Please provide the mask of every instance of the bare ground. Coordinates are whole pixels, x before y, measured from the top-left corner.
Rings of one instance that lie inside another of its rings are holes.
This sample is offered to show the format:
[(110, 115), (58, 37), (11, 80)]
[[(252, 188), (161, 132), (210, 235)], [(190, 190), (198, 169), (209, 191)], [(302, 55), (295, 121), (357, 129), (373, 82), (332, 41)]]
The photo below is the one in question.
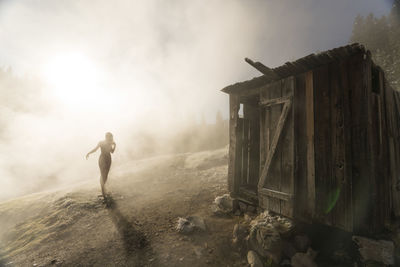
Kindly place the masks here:
[[(50, 192), (40, 193), (9, 201), (0, 203), (0, 248), (0, 265), (11, 266), (198, 266), (241, 266), (246, 265), (244, 258), (231, 247), (232, 230), (239, 217), (214, 217), (210, 209), (210, 205), (216, 196), (226, 193), (227, 157), (227, 149), (213, 151), (166, 156), (131, 162), (118, 166), (113, 166), (108, 183), (111, 198), (106, 204), (99, 195), (100, 191), (97, 179), (77, 185), (71, 188)], [(197, 214), (205, 219), (207, 231), (184, 235), (178, 233), (175, 229), (177, 218)]]

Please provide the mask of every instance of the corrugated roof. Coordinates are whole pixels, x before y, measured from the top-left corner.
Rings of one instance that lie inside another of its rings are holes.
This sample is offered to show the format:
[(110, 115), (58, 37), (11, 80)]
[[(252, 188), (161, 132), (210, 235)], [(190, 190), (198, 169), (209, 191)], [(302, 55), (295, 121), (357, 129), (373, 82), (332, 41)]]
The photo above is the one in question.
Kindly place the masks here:
[[(279, 79), (291, 76), (300, 74), (331, 62), (343, 59), (355, 54), (360, 53), (365, 53), (366, 51), (363, 45), (356, 43), (337, 48), (316, 54), (314, 53), (299, 59), (293, 62), (288, 62), (281, 66), (271, 70), (278, 75)], [(264, 75), (246, 81), (233, 84), (226, 87), (221, 91), (228, 93), (237, 93), (242, 90), (256, 88), (264, 85), (277, 79), (268, 78)]]

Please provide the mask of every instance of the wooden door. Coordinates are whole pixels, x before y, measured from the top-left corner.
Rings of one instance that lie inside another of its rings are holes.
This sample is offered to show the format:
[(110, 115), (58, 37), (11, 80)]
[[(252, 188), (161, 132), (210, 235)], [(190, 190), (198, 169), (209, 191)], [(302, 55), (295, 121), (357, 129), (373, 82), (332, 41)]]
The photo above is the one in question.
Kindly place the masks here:
[(259, 201), (259, 205), (263, 208), (289, 217), (293, 217), (294, 179), (294, 139), (293, 106), (293, 98), (295, 83), (294, 77), (291, 77), (269, 84), (261, 89), (260, 100), (260, 168), (260, 178), (258, 186)]

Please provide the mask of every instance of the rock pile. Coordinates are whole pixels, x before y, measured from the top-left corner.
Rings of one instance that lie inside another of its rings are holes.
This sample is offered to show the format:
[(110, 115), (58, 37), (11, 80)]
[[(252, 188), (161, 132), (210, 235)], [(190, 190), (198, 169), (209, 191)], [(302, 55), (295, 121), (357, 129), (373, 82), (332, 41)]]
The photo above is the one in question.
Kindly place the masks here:
[(318, 266), (316, 262), (317, 254), (319, 262), (331, 262), (337, 264), (333, 266), (343, 266), (338, 264), (354, 264), (354, 266), (395, 266), (395, 246), (392, 241), (382, 240), (373, 240), (365, 237), (348, 235), (349, 239), (338, 241), (331, 240), (326, 242), (339, 242), (334, 246), (342, 244), (341, 242), (348, 241), (355, 250), (343, 247), (327, 253), (323, 251), (319, 253), (311, 248), (312, 242), (309, 236), (313, 236), (314, 243), (322, 242), (314, 238), (325, 238), (312, 232), (301, 230), (302, 227), (296, 227), (290, 219), (265, 211), (257, 216), (253, 215), (252, 218), (247, 212), (241, 222), (235, 225), (233, 231), (233, 243), (242, 253), (246, 252), (248, 264), (254, 267), (270, 267), (281, 266), (304, 267), (314, 267)]
[[(264, 211), (256, 217), (248, 220), (249, 216), (247, 212), (244, 221), (240, 224), (236, 224), (233, 231), (233, 243), (241, 250), (247, 250), (247, 258), (250, 266), (276, 266), (280, 265), (287, 266), (303, 266), (301, 265), (292, 265), (297, 263), (306, 262), (312, 263), (316, 253), (309, 249), (311, 242), (309, 238), (304, 234), (298, 235), (294, 235), (294, 225), (292, 221), (286, 218)], [(293, 263), (290, 259), (294, 259)]]

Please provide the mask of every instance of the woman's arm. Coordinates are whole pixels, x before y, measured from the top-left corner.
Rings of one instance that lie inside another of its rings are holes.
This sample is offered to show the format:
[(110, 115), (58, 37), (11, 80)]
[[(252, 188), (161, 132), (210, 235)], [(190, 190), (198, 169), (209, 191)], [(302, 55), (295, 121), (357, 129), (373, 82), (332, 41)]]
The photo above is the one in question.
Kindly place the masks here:
[(111, 153), (113, 153), (114, 152), (116, 147), (116, 143), (114, 141), (111, 147)]
[(92, 150), (87, 153), (86, 158), (87, 160), (89, 156), (89, 155), (97, 151), (100, 146), (100, 141), (97, 146)]

